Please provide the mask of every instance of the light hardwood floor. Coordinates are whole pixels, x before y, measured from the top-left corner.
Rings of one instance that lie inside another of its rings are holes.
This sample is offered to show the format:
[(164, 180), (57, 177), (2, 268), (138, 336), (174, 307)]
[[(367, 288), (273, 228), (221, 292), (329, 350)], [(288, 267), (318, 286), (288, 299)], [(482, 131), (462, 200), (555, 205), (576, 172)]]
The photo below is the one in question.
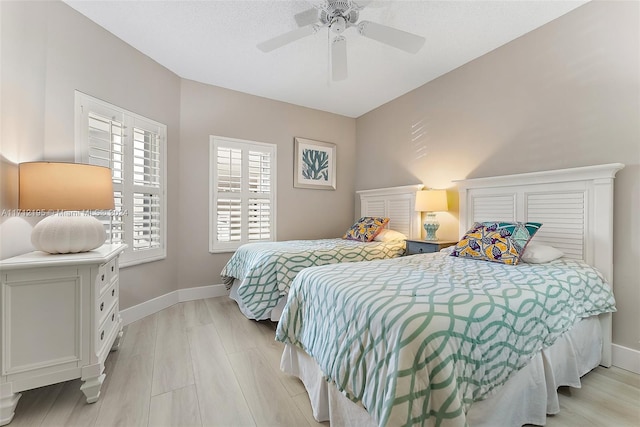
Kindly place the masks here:
[[(267, 321), (259, 322), (249, 321), (241, 314), (233, 301), (224, 297), (180, 303), (127, 326), (120, 350), (110, 354), (105, 365), (107, 375), (98, 403), (86, 404), (79, 379), (25, 392), (19, 402), (11, 427), (28, 426), (151, 426), (306, 426), (329, 425), (314, 421), (304, 387), (298, 380), (282, 373), (278, 368), (283, 345), (274, 340), (275, 324)], [(598, 368), (584, 376), (582, 389), (561, 388), (560, 396), (562, 409), (559, 415), (548, 417), (547, 425), (552, 427), (569, 426), (640, 426), (640, 376), (617, 368)]]

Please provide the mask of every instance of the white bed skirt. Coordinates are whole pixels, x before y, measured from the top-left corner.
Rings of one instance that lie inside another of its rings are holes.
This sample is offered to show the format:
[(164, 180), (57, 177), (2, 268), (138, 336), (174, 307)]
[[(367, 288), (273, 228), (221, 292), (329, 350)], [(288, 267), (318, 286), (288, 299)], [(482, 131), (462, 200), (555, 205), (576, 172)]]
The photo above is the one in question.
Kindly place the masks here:
[[(521, 426), (525, 424), (546, 425), (546, 415), (558, 413), (560, 409), (557, 388), (561, 386), (581, 387), (580, 377), (597, 367), (601, 359), (602, 337), (600, 325), (597, 316), (589, 319), (584, 319), (549, 348), (538, 353), (529, 364), (519, 371), (506, 383), (485, 400), (474, 403), (467, 414), (468, 425), (473, 427), (484, 426)], [(314, 417), (317, 421), (329, 421), (333, 427), (346, 426), (368, 427), (377, 425), (362, 406), (347, 399), (334, 385), (327, 382), (315, 361), (302, 350), (287, 343), (281, 361), (281, 369), (285, 372), (301, 379), (309, 395)]]
[(266, 313), (260, 317), (255, 316), (246, 306), (239, 296), (237, 291), (241, 283), (240, 279), (234, 279), (233, 283), (231, 288), (229, 297), (237, 303), (240, 310), (247, 318), (254, 320), (271, 320), (275, 322), (279, 322), (284, 306), (287, 300), (287, 296), (285, 295), (280, 297), (278, 303), (271, 311)]

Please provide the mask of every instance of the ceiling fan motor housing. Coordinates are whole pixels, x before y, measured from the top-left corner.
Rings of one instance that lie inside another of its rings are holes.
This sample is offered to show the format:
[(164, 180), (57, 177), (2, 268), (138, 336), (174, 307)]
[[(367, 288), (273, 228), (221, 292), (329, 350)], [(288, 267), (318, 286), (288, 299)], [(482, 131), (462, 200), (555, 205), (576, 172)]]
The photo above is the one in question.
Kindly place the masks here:
[(346, 0), (327, 0), (328, 10), (337, 11), (344, 13), (353, 7), (352, 1)]
[(352, 1), (338, 0), (328, 0), (325, 7), (320, 12), (320, 20), (323, 24), (327, 24), (332, 31), (337, 34), (341, 33), (349, 26), (356, 23), (359, 17), (359, 13)]

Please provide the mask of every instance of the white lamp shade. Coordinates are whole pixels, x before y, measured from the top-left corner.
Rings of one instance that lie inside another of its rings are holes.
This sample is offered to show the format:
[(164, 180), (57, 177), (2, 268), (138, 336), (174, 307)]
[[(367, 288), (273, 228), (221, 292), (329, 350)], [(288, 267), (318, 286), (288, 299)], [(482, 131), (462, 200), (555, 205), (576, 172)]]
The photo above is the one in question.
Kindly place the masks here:
[(424, 191), (418, 191), (416, 194), (415, 210), (422, 212), (441, 212), (448, 211), (448, 203), (446, 190), (426, 190)]

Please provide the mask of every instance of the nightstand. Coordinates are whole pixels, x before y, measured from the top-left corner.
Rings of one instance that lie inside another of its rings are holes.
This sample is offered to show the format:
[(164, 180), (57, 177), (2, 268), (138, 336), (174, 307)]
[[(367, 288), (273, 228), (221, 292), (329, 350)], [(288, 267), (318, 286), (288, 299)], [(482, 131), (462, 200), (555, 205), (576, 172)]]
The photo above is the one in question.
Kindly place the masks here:
[(83, 381), (81, 388), (89, 404), (98, 399), (105, 376), (104, 363), (110, 351), (117, 348), (122, 334), (122, 322), (119, 312), (119, 273), (118, 258), (127, 245), (120, 244), (106, 244), (94, 250), (82, 253), (53, 255), (38, 251), (33, 252), (0, 261), (0, 287), (1, 320), (0, 339), (3, 348), (0, 357), (0, 425), (8, 424), (11, 420), (22, 391), (78, 378)]
[(437, 252), (444, 248), (454, 245), (458, 242), (456, 241), (450, 241), (440, 240), (436, 241), (416, 240), (412, 240), (406, 239), (406, 250), (405, 255), (411, 255), (425, 253), (432, 253)]

